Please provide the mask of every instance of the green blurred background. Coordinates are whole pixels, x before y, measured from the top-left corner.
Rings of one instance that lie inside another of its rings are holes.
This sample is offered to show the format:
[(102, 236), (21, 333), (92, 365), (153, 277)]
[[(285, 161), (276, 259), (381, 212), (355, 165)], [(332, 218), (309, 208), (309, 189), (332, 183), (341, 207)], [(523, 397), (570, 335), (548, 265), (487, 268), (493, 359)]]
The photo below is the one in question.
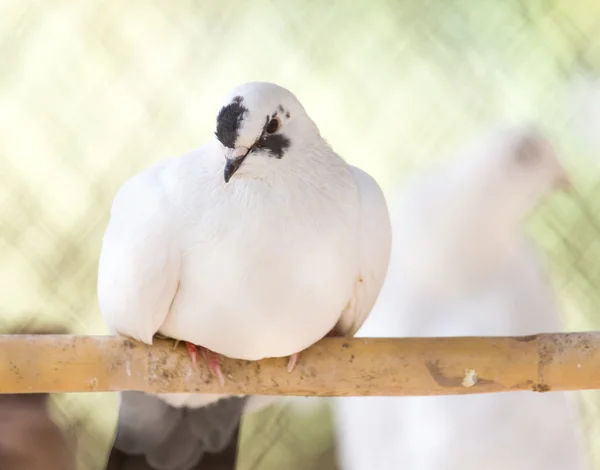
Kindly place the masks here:
[[(580, 79), (600, 71), (600, 4), (597, 0), (563, 1), (504, 0), (481, 2), (463, 0), (346, 2), (331, 0), (292, 2), (260, 0), (252, 1), (63, 1), (1, 0), (0, 5), (0, 312), (4, 327), (22, 318), (64, 322), (76, 334), (105, 334), (95, 294), (97, 259), (112, 197), (125, 179), (156, 161), (203, 144), (212, 135), (218, 103), (231, 87), (249, 80), (273, 81), (294, 91), (330, 143), (346, 159), (373, 174), (391, 197), (409, 172), (434, 164), (498, 119), (535, 119), (548, 129), (577, 185), (571, 196), (555, 196), (536, 213), (531, 225), (532, 233), (548, 255), (568, 330), (585, 330), (599, 328), (600, 222), (592, 201), (600, 196), (600, 151), (583, 138), (574, 115), (573, 89)], [(293, 402), (246, 419), (241, 454), (241, 469), (335, 469), (334, 449), (327, 401), (319, 408)], [(78, 394), (56, 397), (55, 416), (78, 442), (81, 469), (102, 468), (117, 417), (116, 397), (111, 394)], [(582, 425), (593, 457), (600, 463), (600, 402), (596, 394), (586, 393), (582, 402)]]

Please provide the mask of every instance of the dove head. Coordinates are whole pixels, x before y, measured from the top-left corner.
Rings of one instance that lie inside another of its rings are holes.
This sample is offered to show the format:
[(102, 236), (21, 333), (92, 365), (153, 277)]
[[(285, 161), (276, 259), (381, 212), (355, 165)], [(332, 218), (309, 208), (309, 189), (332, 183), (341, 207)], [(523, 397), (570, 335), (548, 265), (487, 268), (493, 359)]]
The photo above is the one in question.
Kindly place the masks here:
[(250, 82), (237, 87), (228, 94), (217, 115), (215, 137), (222, 146), (224, 158), (224, 178), (226, 183), (235, 175), (252, 175), (262, 177), (276, 168), (281, 168), (296, 158), (297, 148), (303, 148), (304, 144), (320, 139), (319, 131), (300, 103), (290, 91), (274, 84), (263, 82)]
[(495, 207), (489, 209), (497, 219), (510, 218), (518, 222), (529, 214), (543, 197), (557, 189), (568, 189), (570, 184), (567, 174), (550, 143), (538, 129), (529, 125), (503, 125), (496, 128), (473, 146), (467, 154), (464, 162), (462, 174), (468, 178), (462, 181), (477, 181), (475, 194), (471, 193), (469, 197), (474, 200), (479, 199), (481, 203), (492, 200), (496, 202)]

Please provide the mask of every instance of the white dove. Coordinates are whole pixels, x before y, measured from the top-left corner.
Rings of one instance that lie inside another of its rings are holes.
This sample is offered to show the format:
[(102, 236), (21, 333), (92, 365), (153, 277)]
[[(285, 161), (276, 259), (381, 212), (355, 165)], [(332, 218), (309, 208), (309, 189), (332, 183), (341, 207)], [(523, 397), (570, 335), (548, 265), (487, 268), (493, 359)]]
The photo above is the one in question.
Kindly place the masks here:
[[(215, 138), (204, 146), (179, 157), (164, 160), (128, 180), (116, 195), (103, 241), (98, 274), (98, 292), (101, 311), (110, 331), (150, 344), (155, 333), (186, 342), (195, 361), (196, 344), (200, 347), (213, 373), (224, 382), (216, 354), (244, 360), (291, 356), (288, 370), (292, 370), (299, 353), (332, 331), (340, 335), (353, 335), (363, 323), (375, 302), (387, 272), (391, 242), (391, 228), (385, 199), (377, 183), (369, 175), (345, 162), (322, 138), (317, 127), (291, 92), (272, 83), (253, 82), (240, 85), (230, 93), (217, 115)], [(188, 394), (169, 394), (172, 403), (187, 404)]]
[[(568, 184), (568, 178), (549, 143), (537, 130), (529, 126), (508, 125), (497, 128), (470, 147), (455, 161), (409, 186), (393, 213), (395, 233), (389, 274), (378, 303), (359, 335), (408, 337), (525, 335), (561, 330), (561, 324), (550, 286), (533, 247), (523, 234), (523, 221), (541, 199), (554, 189)], [(572, 470), (584, 468), (572, 395), (555, 392), (540, 394), (512, 392), (504, 394), (426, 397), (378, 397), (339, 399), (335, 403), (340, 458), (343, 470), (443, 470), (473, 470), (483, 468), (491, 470)]]

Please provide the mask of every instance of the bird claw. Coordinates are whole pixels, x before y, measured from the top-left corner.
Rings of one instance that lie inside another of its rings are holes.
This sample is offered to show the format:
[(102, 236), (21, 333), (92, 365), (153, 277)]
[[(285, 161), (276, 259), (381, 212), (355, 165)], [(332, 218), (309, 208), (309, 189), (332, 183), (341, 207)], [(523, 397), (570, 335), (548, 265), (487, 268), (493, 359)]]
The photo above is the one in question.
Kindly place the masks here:
[(194, 369), (197, 365), (198, 351), (200, 351), (202, 355), (208, 366), (209, 370), (213, 376), (215, 376), (221, 385), (224, 386), (225, 384), (225, 379), (220, 366), (219, 359), (217, 354), (203, 347), (199, 347), (193, 344), (194, 343), (185, 342), (186, 346), (191, 358)]
[(202, 354), (207, 364), (212, 375), (216, 377), (222, 387), (225, 385), (225, 380), (220, 366), (219, 359), (217, 354), (207, 349), (208, 348), (201, 347)]
[(186, 346), (191, 358), (193, 367), (196, 368), (197, 364), (198, 350), (197, 346), (191, 343), (187, 342), (185, 342)]
[(289, 357), (288, 365), (287, 366), (287, 370), (288, 372), (292, 372), (296, 365), (298, 361), (300, 354), (301, 353), (295, 353), (290, 356)]
[[(288, 366), (287, 364), (287, 371), (291, 373), (294, 369), (299, 359), (300, 353), (296, 353), (289, 356)], [(339, 335), (334, 328), (331, 331), (327, 333), (325, 337), (338, 337)]]

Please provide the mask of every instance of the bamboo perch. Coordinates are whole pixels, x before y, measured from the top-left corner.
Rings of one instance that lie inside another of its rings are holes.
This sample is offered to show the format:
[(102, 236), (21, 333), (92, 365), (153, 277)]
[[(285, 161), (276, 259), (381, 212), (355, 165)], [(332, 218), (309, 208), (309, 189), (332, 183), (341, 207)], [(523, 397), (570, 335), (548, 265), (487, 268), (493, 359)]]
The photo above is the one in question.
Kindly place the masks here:
[(302, 353), (295, 370), (289, 374), (286, 369), (287, 357), (253, 362), (223, 358), (222, 369), (227, 381), (223, 387), (211, 376), (203, 361), (199, 359), (198, 368), (194, 369), (183, 345), (174, 350), (174, 341), (156, 339), (152, 347), (125, 338), (105, 336), (35, 335), (0, 336), (0, 393), (72, 392), (140, 390), (150, 392), (193, 392), (239, 394), (327, 396), (377, 395), (382, 396), (417, 395), (446, 395), (525, 390), (541, 392), (555, 390), (600, 389), (600, 331), (591, 333), (543, 334), (522, 337), (459, 337), (451, 338), (361, 339), (326, 338)]

